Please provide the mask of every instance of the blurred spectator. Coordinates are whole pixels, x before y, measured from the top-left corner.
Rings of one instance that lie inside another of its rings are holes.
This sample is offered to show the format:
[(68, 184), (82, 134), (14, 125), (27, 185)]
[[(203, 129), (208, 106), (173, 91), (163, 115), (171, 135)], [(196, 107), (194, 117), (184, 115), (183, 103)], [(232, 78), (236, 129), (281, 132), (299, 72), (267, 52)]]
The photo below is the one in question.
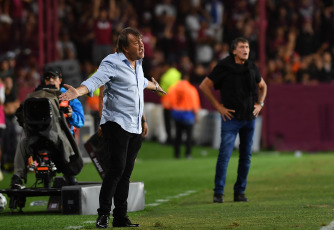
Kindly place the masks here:
[(174, 60), (177, 60), (179, 57), (184, 56), (188, 56), (190, 52), (188, 51), (191, 49), (190, 42), (191, 44), (190, 39), (186, 33), (186, 29), (184, 25), (185, 24), (180, 24), (176, 25), (176, 30), (173, 36), (172, 44), (174, 57)]
[(145, 73), (148, 73), (151, 67), (152, 67), (152, 63), (154, 55), (154, 50), (156, 45), (157, 39), (154, 35), (153, 36), (152, 30), (149, 24), (144, 24), (141, 31), (142, 36), (142, 40), (145, 48), (145, 60), (143, 63), (143, 69)]
[(57, 45), (58, 53), (58, 57), (60, 60), (75, 59), (77, 55), (76, 47), (75, 46), (73, 42), (71, 41), (69, 31), (68, 32), (65, 28), (64, 30), (62, 30), (60, 34), (60, 38), (58, 41)]
[[(143, 64), (144, 71), (157, 79), (160, 79), (161, 66), (163, 62), (177, 63), (180, 70), (188, 72), (191, 76), (191, 80), (194, 84), (201, 78), (202, 73), (207, 73), (210, 64), (227, 56), (229, 52), (228, 45), (232, 38), (239, 36), (245, 37), (250, 41), (251, 55), (250, 59), (257, 61), (258, 57), (259, 23), (259, 14), (258, 1), (187, 0), (183, 1), (163, 0), (102, 0), (74, 1), (58, 0), (58, 21), (59, 39), (58, 44), (59, 60), (68, 59), (74, 59), (79, 60), (82, 68), (84, 63), (91, 62), (97, 65), (108, 54), (113, 52), (118, 32), (123, 28), (130, 25), (135, 25), (142, 32), (145, 45), (145, 60)], [(296, 1), (282, 0), (266, 0), (266, 7), (267, 27), (266, 50), (267, 62), (266, 71), (268, 83), (278, 84), (291, 83), (312, 84), (316, 82), (331, 82), (332, 68), (330, 62), (322, 63), (313, 56), (321, 57), (324, 62), (332, 57), (334, 53), (334, 12), (333, 1), (303, 0)], [(39, 76), (37, 63), (38, 51), (38, 0), (5, 0), (0, 3), (0, 56), (4, 55), (8, 51), (15, 50), (15, 58), (10, 59), (6, 56), (7, 61), (17, 61), (19, 66), (9, 75), (13, 77), (14, 88), (19, 87), (19, 97), (20, 101), (37, 84), (36, 80)], [(1, 68), (0, 75), (4, 77), (5, 71)]]
[(220, 60), (228, 56), (229, 54), (229, 49), (230, 51), (229, 44), (227, 43), (216, 43), (214, 47), (215, 57), (216, 60)]
[(11, 47), (11, 38), (12, 40), (11, 33), (13, 21), (9, 14), (9, 1), (1, 1), (0, 10), (0, 35), (1, 33), (0, 40), (0, 45), (1, 43), (0, 49), (0, 53), (7, 51), (6, 48)]
[(6, 54), (6, 56), (8, 61), (9, 67), (8, 72), (9, 70), (9, 75), (14, 76), (14, 73), (16, 65), (16, 53), (12, 51), (8, 51)]
[[(155, 4), (153, 3), (157, 1), (151, 0), (136, 0), (135, 7), (137, 11), (138, 15), (139, 24), (143, 26), (148, 26), (152, 28), (154, 15), (154, 10)], [(152, 30), (153, 32), (153, 29)]]
[(291, 56), (292, 56), (291, 59), (291, 61), (290, 61), (292, 65), (292, 71), (295, 75), (297, 73), (301, 66), (301, 62), (300, 55), (298, 53), (294, 52)]
[(0, 58), (0, 77), (3, 78), (4, 78), (4, 77), (9, 75), (9, 64), (8, 57), (6, 55), (2, 55)]
[(292, 69), (292, 64), (288, 62), (288, 63), (285, 64), (284, 69), (283, 75), (284, 83), (290, 83), (288, 84), (296, 83), (296, 73), (295, 75)]
[[(78, 13), (80, 17), (76, 22), (75, 27), (73, 31), (69, 30), (70, 34), (74, 44), (75, 44), (77, 53), (77, 57), (81, 64), (82, 63), (87, 60), (93, 62), (93, 47), (95, 34), (94, 33), (94, 24), (95, 20), (92, 16), (93, 12), (91, 7), (94, 3), (93, 2), (89, 4), (85, 4), (81, 2), (83, 7), (79, 8), (77, 6)], [(58, 25), (61, 26), (61, 24), (59, 21)]]
[(330, 52), (325, 52), (322, 56), (323, 61), (323, 65), (324, 75), (326, 80), (324, 81), (329, 82), (330, 82), (334, 83), (334, 71), (332, 57)]
[(213, 47), (214, 41), (214, 31), (211, 27), (210, 29), (208, 22), (204, 19), (202, 20), (201, 21), (201, 26), (198, 32), (198, 34), (196, 42), (196, 62), (200, 63), (206, 66), (208, 66), (209, 62), (213, 59), (214, 55)]
[(316, 1), (312, 0), (300, 0), (299, 3), (299, 5), (297, 5), (297, 13), (299, 14), (301, 22), (302, 21), (311, 21), (314, 19), (314, 15), (316, 11), (316, 5), (315, 7)]
[(23, 4), (24, 4), (22, 0), (10, 0), (12, 1), (7, 1), (11, 3), (10, 4), (9, 9), (10, 7), (10, 15), (13, 21), (11, 34), (12, 40), (14, 44), (12, 48), (17, 48), (17, 45), (20, 44), (24, 35), (23, 32), (23, 13), (24, 15), (23, 6), (24, 8)]
[(174, 16), (173, 18), (169, 18), (165, 13), (162, 17), (163, 18), (161, 22), (162, 24), (163, 31), (158, 35), (158, 41), (156, 45), (156, 47), (162, 51), (167, 61), (171, 62), (175, 62), (176, 61), (173, 52), (171, 52), (173, 49), (173, 29), (175, 20)]
[[(268, 12), (269, 14), (269, 16), (270, 24), (274, 26), (268, 28), (269, 35), (270, 34), (272, 34), (274, 29), (278, 28), (279, 27), (283, 29), (283, 31), (287, 30), (289, 26), (289, 16), (287, 10), (284, 6), (279, 6), (277, 10), (275, 7), (275, 5), (272, 12)], [(273, 15), (271, 18), (270, 15)]]
[[(13, 161), (15, 153), (17, 137), (17, 133), (16, 130), (17, 124), (15, 116), (16, 109), (18, 108), (20, 103), (18, 97), (17, 92), (18, 92), (15, 73), (16, 66), (15, 56), (12, 52), (8, 52), (2, 56), (0, 68), (0, 73), (1, 83), (3, 83), (4, 93), (4, 99), (1, 103), (1, 109), (4, 113), (5, 124), (6, 130), (5, 128), (1, 134), (2, 145), (1, 143), (2, 153), (2, 165), (3, 169), (7, 171), (11, 171), (13, 167)], [(0, 120), (0, 128), (2, 127), (2, 123)]]
[[(162, 65), (162, 74), (160, 80), (160, 85), (163, 90), (168, 94), (168, 90), (175, 84), (179, 81), (181, 80), (181, 73), (173, 66), (170, 63), (166, 62)], [(172, 124), (171, 117), (171, 111), (169, 106), (164, 106), (167, 105), (164, 101), (167, 98), (166, 95), (162, 95), (161, 98), (161, 103), (163, 107), (164, 112), (163, 110), (165, 128), (167, 136), (166, 144), (170, 144), (173, 143), (171, 129)]]
[(192, 40), (194, 41), (197, 39), (198, 35), (198, 31), (199, 31), (201, 27), (200, 20), (200, 15), (198, 12), (197, 8), (193, 7), (191, 7), (185, 19), (185, 23), (186, 29), (190, 35)]
[(315, 52), (319, 46), (318, 41), (318, 35), (316, 35), (313, 29), (311, 20), (308, 20), (303, 23), (301, 30), (298, 35), (296, 43), (296, 51), (302, 56), (310, 55), (311, 54)]
[(243, 25), (246, 20), (251, 18), (251, 9), (249, 8), (248, 1), (246, 0), (241, 0), (237, 1), (233, 1), (230, 6), (231, 7), (229, 11), (228, 12), (227, 18), (229, 19), (229, 23), (226, 23), (227, 28), (226, 28), (224, 36), (226, 38), (225, 41), (229, 43), (233, 38), (238, 37), (242, 35), (241, 31), (243, 27)]
[(328, 83), (333, 82), (334, 78), (334, 74), (332, 60), (331, 54), (328, 52), (326, 52), (322, 55), (314, 55), (314, 59), (313, 72), (312, 74), (317, 81), (321, 83)]
[(312, 61), (312, 57), (309, 55), (310, 56), (306, 56), (301, 59), (301, 64), (299, 69), (297, 72), (297, 82), (303, 84), (309, 84), (313, 82), (314, 84), (314, 82), (311, 77), (310, 66)]
[(183, 74), (182, 79), (169, 88), (168, 94), (165, 97), (163, 107), (171, 110), (172, 117), (175, 122), (175, 126), (176, 132), (174, 143), (174, 158), (180, 158), (180, 150), (181, 144), (183, 140), (183, 133), (187, 134), (185, 142), (186, 146), (185, 156), (189, 159), (193, 156), (191, 155), (192, 143), (192, 135), (193, 127), (197, 119), (197, 113), (200, 108), (200, 101), (198, 92), (196, 88), (189, 83), (190, 77), (188, 74)]
[(213, 29), (214, 33), (215, 42), (220, 43), (223, 41), (223, 24), (224, 10), (224, 6), (221, 0), (210, 0), (206, 2), (205, 7), (205, 8), (207, 12), (210, 16), (211, 18), (210, 23), (210, 27)]
[(178, 69), (185, 74), (190, 75), (193, 73), (193, 68), (194, 66), (188, 55), (184, 55), (180, 56), (180, 57), (178, 61), (178, 64), (177, 69)]
[(279, 84), (283, 83), (283, 77), (282, 72), (277, 66), (277, 64), (274, 59), (269, 59), (267, 63), (267, 73), (266, 71), (267, 80), (269, 84)]
[(171, 0), (160, 0), (160, 1), (155, 7), (154, 12), (157, 17), (159, 17), (165, 14), (169, 17), (172, 18), (176, 17), (176, 11), (175, 7), (171, 2)]
[(15, 117), (15, 113), (20, 104), (19, 99), (18, 101), (17, 93), (14, 88), (13, 78), (9, 76), (5, 76), (4, 78), (5, 93), (5, 97), (4, 110), (5, 114), (6, 128), (3, 134), (3, 143), (2, 147), (3, 159), (2, 163), (4, 164), (3, 168), (7, 171), (13, 171), (13, 162), (16, 148), (17, 140), (17, 131), (16, 133), (17, 122)]
[(323, 66), (323, 61), (321, 56), (319, 55), (314, 55), (313, 58), (313, 64), (311, 68), (312, 73), (312, 77), (310, 77), (318, 82), (322, 83), (323, 82), (327, 82), (327, 81)]
[(22, 45), (21, 48), (28, 49), (31, 51), (34, 56), (37, 56), (38, 54), (38, 41), (37, 37), (38, 33), (37, 20), (37, 15), (35, 15), (33, 11), (29, 11), (25, 12), (27, 13), (26, 19), (23, 30), (24, 30), (23, 34), (24, 34), (22, 41)]
[(246, 20), (243, 26), (242, 33), (243, 31), (243, 37), (246, 38), (249, 42), (250, 49), (249, 60), (253, 61), (254, 63), (257, 59), (258, 49), (258, 32), (256, 29), (256, 24), (253, 19), (252, 21), (250, 18), (250, 20)]
[(274, 37), (270, 37), (268, 51), (269, 57), (275, 57), (277, 54), (279, 47), (282, 47), (286, 45), (287, 41), (285, 35), (285, 31), (283, 27), (279, 27), (275, 29)]
[(201, 64), (197, 64), (194, 69), (194, 71), (192, 75), (191, 76), (190, 82), (195, 85), (199, 85), (203, 80), (206, 77), (207, 73), (206, 68)]
[(31, 78), (31, 74), (30, 76), (28, 76), (27, 69), (21, 66), (20, 65), (17, 69), (16, 67), (16, 79), (17, 85), (19, 89), (18, 94), (19, 101), (22, 102), (25, 100), (26, 95), (33, 91), (35, 88), (35, 86), (34, 81), (30, 82), (27, 80)]
[(109, 0), (109, 8), (107, 8), (103, 5), (101, 5), (101, 0), (96, 0), (92, 2), (94, 2), (93, 15), (94, 21), (94, 39), (93, 58), (93, 62), (95, 65), (99, 65), (103, 58), (104, 58), (112, 52), (112, 33), (111, 35), (112, 29), (112, 21), (114, 14), (115, 8), (116, 10), (115, 0)]

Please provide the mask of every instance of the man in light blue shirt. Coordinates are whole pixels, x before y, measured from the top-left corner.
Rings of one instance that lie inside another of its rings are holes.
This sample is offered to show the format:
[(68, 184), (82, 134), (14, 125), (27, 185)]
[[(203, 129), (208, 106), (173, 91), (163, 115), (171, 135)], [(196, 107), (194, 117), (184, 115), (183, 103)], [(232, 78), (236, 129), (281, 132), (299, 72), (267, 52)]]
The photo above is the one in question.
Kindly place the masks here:
[(120, 33), (117, 40), (117, 52), (106, 57), (101, 63), (97, 72), (81, 84), (77, 89), (69, 85), (63, 85), (68, 89), (67, 92), (59, 96), (59, 100), (71, 100), (80, 96), (88, 94), (92, 96), (94, 90), (104, 85), (102, 115), (100, 124), (102, 133), (108, 144), (109, 163), (103, 181), (99, 197), (100, 206), (98, 210), (98, 217), (96, 223), (96, 228), (108, 228), (109, 217), (113, 198), (115, 207), (113, 211), (113, 227), (139, 227), (138, 223), (133, 225), (126, 215), (127, 211), (127, 200), (129, 188), (129, 181), (137, 155), (142, 143), (142, 138), (148, 134), (148, 128), (143, 111), (144, 102), (143, 93), (144, 88), (165, 94), (157, 82), (152, 77), (152, 82), (147, 80), (144, 76), (142, 65), (142, 60), (144, 57), (144, 46), (142, 40), (142, 36), (135, 28), (125, 28)]

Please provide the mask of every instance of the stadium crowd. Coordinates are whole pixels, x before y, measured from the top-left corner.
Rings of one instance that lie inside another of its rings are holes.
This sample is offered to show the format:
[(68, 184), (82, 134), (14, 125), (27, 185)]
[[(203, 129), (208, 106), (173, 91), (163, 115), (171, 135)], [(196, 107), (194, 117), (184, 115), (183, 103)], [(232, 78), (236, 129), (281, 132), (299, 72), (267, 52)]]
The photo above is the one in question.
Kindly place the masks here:
[[(197, 86), (219, 60), (229, 55), (229, 44), (235, 37), (242, 36), (249, 40), (251, 50), (250, 59), (257, 61), (259, 57), (258, 44), (260, 32), (259, 0), (181, 0), (85, 0), (81, 1), (69, 0), (58, 0), (58, 18), (59, 34), (57, 48), (59, 60), (76, 59), (80, 63), (83, 81), (96, 70), (103, 57), (115, 51), (115, 43), (119, 30), (128, 26), (138, 28), (143, 35), (145, 50), (144, 73), (148, 76), (157, 79), (170, 68), (176, 68), (179, 72), (190, 74), (190, 82)], [(267, 29), (266, 34), (266, 66), (263, 76), (268, 84), (313, 84), (334, 82), (333, 56), (334, 52), (334, 0), (266, 0)], [(7, 119), (12, 119), (15, 109), (34, 88), (39, 84), (41, 68), (38, 64), (38, 40), (36, 39), (38, 31), (38, 0), (1, 0), (0, 5), (0, 76), (4, 84), (5, 98), (4, 106)], [(12, 107), (8, 110), (8, 102)], [(12, 125), (6, 122), (8, 128)]]

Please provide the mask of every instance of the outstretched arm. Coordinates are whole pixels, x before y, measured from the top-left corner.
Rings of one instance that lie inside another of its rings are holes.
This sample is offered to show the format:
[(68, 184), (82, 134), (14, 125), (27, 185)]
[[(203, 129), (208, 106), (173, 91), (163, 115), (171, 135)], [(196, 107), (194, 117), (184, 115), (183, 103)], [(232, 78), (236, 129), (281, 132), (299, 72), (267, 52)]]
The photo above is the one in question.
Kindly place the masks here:
[(59, 96), (59, 100), (64, 101), (69, 101), (74, 99), (78, 97), (86, 94), (89, 93), (89, 92), (86, 86), (82, 85), (76, 88), (72, 87), (71, 85), (65, 84), (64, 83), (64, 87), (68, 90), (67, 91)]
[(155, 92), (159, 92), (163, 94), (167, 94), (160, 86), (156, 80), (152, 77), (152, 81), (148, 81), (148, 84), (147, 89), (149, 89)]

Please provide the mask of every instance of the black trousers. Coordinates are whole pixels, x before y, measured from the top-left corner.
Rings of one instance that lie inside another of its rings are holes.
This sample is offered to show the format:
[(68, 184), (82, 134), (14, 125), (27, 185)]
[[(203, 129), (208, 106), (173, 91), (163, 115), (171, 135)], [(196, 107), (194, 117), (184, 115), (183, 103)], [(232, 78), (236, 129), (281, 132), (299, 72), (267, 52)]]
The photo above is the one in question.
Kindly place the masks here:
[(107, 122), (101, 126), (103, 135), (108, 143), (108, 151), (109, 157), (108, 161), (109, 163), (102, 184), (99, 197), (100, 208), (97, 210), (99, 215), (109, 215), (112, 204), (112, 198), (114, 198), (115, 209), (113, 211), (114, 218), (121, 218), (127, 215), (127, 201), (129, 189), (130, 177), (132, 173), (137, 155), (142, 143), (142, 138), (140, 134), (136, 134), (130, 133), (122, 129), (121, 126), (114, 122)]
[(190, 157), (191, 156), (192, 142), (192, 136), (193, 124), (187, 124), (180, 122), (175, 121), (176, 132), (176, 136), (174, 142), (174, 154), (175, 158), (179, 158), (180, 156), (180, 147), (182, 143), (182, 135), (184, 131), (186, 134), (186, 142), (185, 140), (186, 148), (186, 157)]
[(172, 142), (171, 128), (172, 122), (171, 110), (167, 109), (164, 109), (163, 112), (164, 116), (164, 120), (165, 128), (167, 135), (167, 139), (166, 143), (169, 144)]

